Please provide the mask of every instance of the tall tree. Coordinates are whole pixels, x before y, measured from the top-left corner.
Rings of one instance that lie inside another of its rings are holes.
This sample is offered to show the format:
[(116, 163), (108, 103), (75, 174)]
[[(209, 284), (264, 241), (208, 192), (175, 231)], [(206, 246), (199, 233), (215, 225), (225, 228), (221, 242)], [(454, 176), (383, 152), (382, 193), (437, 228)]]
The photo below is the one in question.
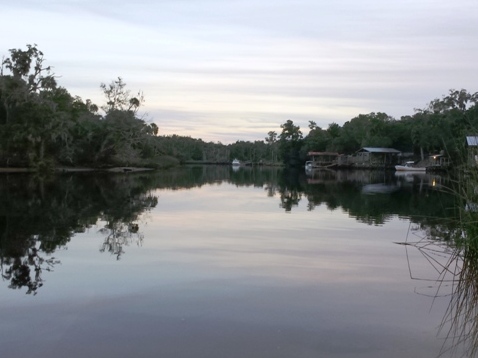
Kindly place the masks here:
[(45, 65), (44, 54), (34, 45), (27, 45), (27, 50), (11, 49), (9, 57), (3, 59), (0, 80), (0, 103), (3, 115), (1, 132), (2, 130), (3, 158), (7, 164), (12, 163), (26, 164), (43, 166), (47, 155), (51, 160), (53, 143), (60, 138), (65, 139), (67, 135), (67, 127), (68, 115), (55, 103), (55, 98), (61, 91), (57, 86), (56, 81), (50, 67)]
[(267, 143), (271, 156), (271, 162), (274, 163), (277, 161), (277, 133), (274, 131), (270, 131), (269, 130), (268, 135), (265, 139), (266, 144)]
[(119, 77), (108, 85), (102, 82), (100, 86), (107, 100), (106, 104), (101, 107), (105, 112), (107, 114), (111, 112), (116, 110), (125, 111), (132, 111), (135, 115), (138, 110), (140, 106), (144, 103), (144, 96), (142, 91), (138, 91), (136, 96), (131, 96), (131, 92), (126, 89), (126, 83)]
[(283, 124), (281, 125), (282, 131), (279, 137), (279, 148), (280, 154), (282, 159), (286, 165), (295, 166), (299, 165), (300, 161), (299, 155), (302, 144), (302, 140), (303, 136), (299, 126), (295, 125), (292, 120), (288, 120)]
[(0, 74), (0, 94), (5, 115), (5, 122), (8, 123), (14, 119), (15, 108), (20, 105), (32, 99), (32, 95), (38, 94), (56, 88), (56, 81), (51, 71), (51, 66), (44, 66), (44, 54), (34, 45), (27, 45), (27, 50), (15, 49), (10, 49), (10, 57), (2, 59)]
[(309, 134), (304, 138), (305, 147), (304, 151), (308, 152), (311, 151), (324, 151), (328, 150), (328, 146), (330, 142), (331, 137), (328, 131), (324, 130), (318, 126), (314, 122), (310, 122), (309, 128), (310, 128)]

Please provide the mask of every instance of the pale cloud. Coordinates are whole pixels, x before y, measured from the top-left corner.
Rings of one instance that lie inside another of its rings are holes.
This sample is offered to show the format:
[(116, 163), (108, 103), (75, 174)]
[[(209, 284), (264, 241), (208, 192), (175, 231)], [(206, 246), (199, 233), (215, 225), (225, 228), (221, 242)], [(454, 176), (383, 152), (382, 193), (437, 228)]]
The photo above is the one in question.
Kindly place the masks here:
[(126, 2), (118, 1), (0, 1), (2, 14), (0, 46), (4, 55), (11, 48), (23, 48), (27, 44), (36, 42), (59, 77), (59, 82), (73, 94), (100, 104), (103, 100), (99, 85), (121, 76), (132, 91), (143, 90), (146, 97), (145, 110), (149, 119), (157, 123), (162, 133), (186, 135), (211, 141), (262, 140), (269, 130), (280, 131), (280, 125), (290, 118), (306, 132), (308, 121), (312, 120), (324, 128), (333, 122), (341, 124), (361, 113), (384, 112), (396, 118), (413, 113), (414, 108), (424, 108), (429, 101), (446, 94), (452, 87), (477, 92), (478, 74), (476, 70), (478, 21), (478, 4), (473, 0), (442, 1), (420, 0), (393, 2), (370, 1), (260, 0), (223, 1), (215, 0), (175, 0)]

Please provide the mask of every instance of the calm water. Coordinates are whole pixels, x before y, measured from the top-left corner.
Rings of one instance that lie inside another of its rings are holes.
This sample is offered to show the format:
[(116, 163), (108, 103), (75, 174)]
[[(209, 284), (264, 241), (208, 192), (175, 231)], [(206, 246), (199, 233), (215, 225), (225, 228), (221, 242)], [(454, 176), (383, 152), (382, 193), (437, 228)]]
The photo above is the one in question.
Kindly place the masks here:
[(444, 250), (431, 259), (418, 246), (397, 244), (418, 241), (433, 229), (440, 228), (453, 211), (454, 199), (439, 190), (444, 178), (429, 175), (396, 177), (393, 173), (367, 172), (330, 172), (310, 173), (263, 169), (212, 167), (196, 167), (148, 174), (95, 175), (89, 174), (64, 175), (52, 180), (39, 180), (28, 176), (12, 175), (0, 177), (1, 213), (0, 217), (2, 269), (3, 280), (0, 284), (0, 348), (2, 357), (192, 357), (196, 358), (277, 357), (434, 357), (454, 343), (446, 339), (448, 326), (443, 324), (450, 301), (448, 284), (434, 282), (440, 276), (432, 264), (446, 257)]

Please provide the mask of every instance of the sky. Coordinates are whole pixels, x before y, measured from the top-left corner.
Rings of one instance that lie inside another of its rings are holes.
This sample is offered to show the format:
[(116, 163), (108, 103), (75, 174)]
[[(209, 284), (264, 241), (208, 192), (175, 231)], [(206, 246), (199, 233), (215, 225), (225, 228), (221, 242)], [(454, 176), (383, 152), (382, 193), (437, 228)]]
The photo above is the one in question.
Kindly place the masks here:
[(280, 125), (290, 119), (307, 135), (310, 120), (325, 129), (333, 122), (341, 125), (362, 113), (384, 112), (396, 119), (414, 113), (414, 109), (425, 108), (431, 100), (445, 96), (451, 89), (465, 89), (470, 93), (478, 92), (478, 0), (335, 0), (140, 0), (134, 1), (112, 0), (0, 0), (0, 56), (9, 56), (9, 49), (26, 49), (26, 44), (36, 44), (57, 76), (58, 83), (73, 95), (88, 99), (100, 106), (106, 102), (99, 85), (121, 77), (132, 94), (143, 90), (145, 102), (140, 113), (146, 121), (157, 123), (161, 135), (174, 134), (227, 144), (241, 140), (248, 141), (263, 140), (271, 130), (280, 133)]

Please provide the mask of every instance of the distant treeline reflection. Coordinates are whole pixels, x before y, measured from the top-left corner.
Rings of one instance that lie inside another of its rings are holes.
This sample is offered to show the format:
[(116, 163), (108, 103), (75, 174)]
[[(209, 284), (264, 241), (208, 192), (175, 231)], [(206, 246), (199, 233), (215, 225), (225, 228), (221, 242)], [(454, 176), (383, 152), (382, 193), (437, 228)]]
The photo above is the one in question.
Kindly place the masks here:
[(0, 263), (3, 280), (8, 282), (10, 288), (25, 288), (28, 293), (36, 293), (43, 283), (43, 274), (45, 270), (51, 271), (58, 262), (53, 255), (57, 249), (65, 246), (74, 235), (101, 223), (100, 231), (105, 237), (100, 250), (114, 255), (119, 259), (124, 252), (124, 247), (133, 242), (140, 243), (143, 239), (139, 217), (146, 211), (156, 206), (159, 200), (154, 191), (163, 189), (181, 190), (213, 184), (230, 183), (237, 186), (251, 186), (263, 188), (267, 196), (278, 201), (278, 210), (292, 211), (302, 200), (306, 201), (308, 210), (312, 211), (317, 206), (324, 205), (330, 210), (341, 209), (357, 220), (367, 224), (380, 225), (395, 216), (407, 218), (425, 228), (433, 228), (434, 232), (449, 231), (450, 220), (446, 220), (454, 215), (455, 200), (453, 195), (436, 188), (444, 183), (440, 177), (428, 177), (396, 178), (393, 173), (365, 171), (306, 173), (302, 170), (293, 171), (279, 168), (253, 168), (247, 167), (236, 169), (226, 166), (191, 166), (162, 171), (120, 174), (104, 173), (77, 173), (57, 175), (48, 179), (19, 174), (5, 174), (0, 176)]

